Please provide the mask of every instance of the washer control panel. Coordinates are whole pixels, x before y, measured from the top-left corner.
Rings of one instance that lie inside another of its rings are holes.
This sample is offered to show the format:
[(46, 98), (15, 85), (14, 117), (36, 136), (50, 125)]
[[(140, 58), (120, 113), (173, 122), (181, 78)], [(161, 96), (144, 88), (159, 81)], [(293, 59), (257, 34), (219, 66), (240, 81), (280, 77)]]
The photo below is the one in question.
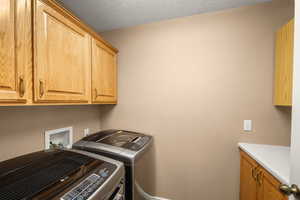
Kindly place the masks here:
[(151, 137), (145, 136), (141, 137), (140, 137), (134, 141), (130, 143), (125, 144), (123, 147), (124, 148), (131, 149), (129, 150), (137, 151), (141, 149), (149, 142), (150, 138)]
[(99, 170), (89, 176), (85, 179), (78, 185), (75, 187), (70, 191), (60, 198), (60, 200), (84, 200), (88, 199), (91, 195), (93, 195), (96, 190), (101, 187), (101, 186), (109, 177), (113, 172), (115, 170), (116, 166), (112, 165), (103, 164)]

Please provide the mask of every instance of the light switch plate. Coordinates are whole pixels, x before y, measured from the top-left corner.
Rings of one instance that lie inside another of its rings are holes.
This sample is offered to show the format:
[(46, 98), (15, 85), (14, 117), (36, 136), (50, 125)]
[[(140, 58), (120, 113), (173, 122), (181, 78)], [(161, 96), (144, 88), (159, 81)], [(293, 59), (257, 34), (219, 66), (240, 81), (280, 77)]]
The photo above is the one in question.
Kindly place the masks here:
[(251, 132), (252, 130), (252, 120), (244, 120), (244, 126), (243, 130), (246, 132)]

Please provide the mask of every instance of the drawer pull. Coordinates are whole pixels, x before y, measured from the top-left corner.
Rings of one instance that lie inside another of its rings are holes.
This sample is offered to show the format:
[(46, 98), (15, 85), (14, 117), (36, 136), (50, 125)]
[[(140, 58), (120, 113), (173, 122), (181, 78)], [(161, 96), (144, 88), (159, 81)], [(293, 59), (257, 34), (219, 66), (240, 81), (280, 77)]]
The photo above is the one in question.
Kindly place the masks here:
[(97, 99), (98, 93), (97, 88), (95, 88), (95, 99)]

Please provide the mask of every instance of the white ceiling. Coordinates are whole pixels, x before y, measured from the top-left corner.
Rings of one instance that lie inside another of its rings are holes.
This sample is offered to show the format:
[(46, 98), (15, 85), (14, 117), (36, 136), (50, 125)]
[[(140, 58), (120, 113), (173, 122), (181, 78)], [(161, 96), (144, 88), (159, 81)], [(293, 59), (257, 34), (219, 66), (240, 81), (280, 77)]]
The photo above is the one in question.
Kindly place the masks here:
[(66, 8), (73, 11), (77, 16), (99, 32), (143, 24), (151, 22), (174, 18), (178, 17), (194, 15), (195, 14), (231, 8), (263, 2), (272, 1), (270, 0), (59, 0)]

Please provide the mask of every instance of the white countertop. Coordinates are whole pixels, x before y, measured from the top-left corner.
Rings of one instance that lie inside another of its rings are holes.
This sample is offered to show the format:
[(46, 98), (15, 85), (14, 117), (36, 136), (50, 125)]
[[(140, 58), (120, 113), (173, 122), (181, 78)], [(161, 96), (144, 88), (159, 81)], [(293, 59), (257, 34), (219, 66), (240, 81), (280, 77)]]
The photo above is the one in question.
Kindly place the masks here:
[(268, 145), (254, 144), (244, 143), (240, 143), (237, 145), (251, 157), (255, 160), (270, 173), (282, 183), (285, 184), (289, 184), (290, 164), (290, 147), (282, 146)]

